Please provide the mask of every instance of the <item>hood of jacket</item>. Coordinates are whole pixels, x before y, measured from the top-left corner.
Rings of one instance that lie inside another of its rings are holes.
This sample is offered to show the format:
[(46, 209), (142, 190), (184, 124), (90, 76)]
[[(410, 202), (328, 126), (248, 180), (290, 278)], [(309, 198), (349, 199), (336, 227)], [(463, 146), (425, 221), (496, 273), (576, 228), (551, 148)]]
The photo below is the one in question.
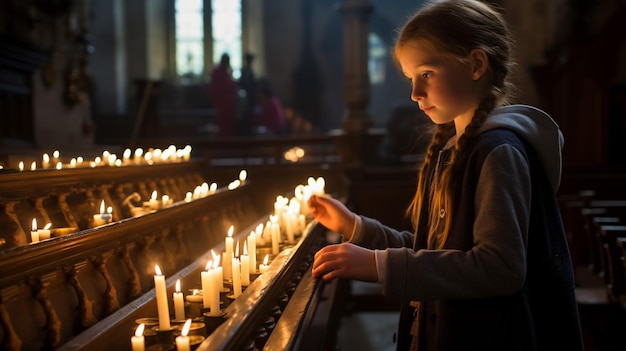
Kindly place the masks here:
[(478, 130), (478, 133), (497, 128), (505, 128), (513, 131), (528, 142), (533, 148), (539, 157), (544, 168), (550, 180), (554, 192), (556, 192), (559, 186), (562, 172), (562, 157), (561, 152), (564, 141), (563, 135), (555, 121), (545, 112), (535, 107), (524, 105), (511, 105), (497, 108), (492, 111)]

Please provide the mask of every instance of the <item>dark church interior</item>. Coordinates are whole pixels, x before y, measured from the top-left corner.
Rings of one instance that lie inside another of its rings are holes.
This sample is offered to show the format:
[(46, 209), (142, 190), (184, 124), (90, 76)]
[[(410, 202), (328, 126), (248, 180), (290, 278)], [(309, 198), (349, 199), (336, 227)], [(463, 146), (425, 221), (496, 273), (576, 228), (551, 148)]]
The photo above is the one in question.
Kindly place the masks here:
[[(0, 350), (32, 350), (394, 350), (400, 302), (384, 298), (379, 284), (339, 279), (327, 283), (311, 275), (314, 252), (342, 239), (313, 220), (302, 197), (320, 192), (342, 200), (350, 210), (402, 230), (414, 230), (404, 213), (415, 193), (417, 168), (428, 143), (420, 137), (431, 122), (410, 99), (410, 88), (394, 61), (390, 49), (403, 22), (427, 1), (400, 0), (2, 0), (0, 8)], [(574, 268), (577, 304), (586, 351), (626, 351), (626, 153), (626, 0), (488, 0), (502, 11), (515, 37), (515, 103), (538, 106), (554, 118), (564, 135), (561, 184), (556, 194)], [(228, 84), (234, 93), (219, 95), (217, 70), (225, 52), (230, 55)], [(282, 107), (285, 116), (280, 128), (262, 118), (265, 98)], [(205, 277), (223, 285), (208, 298)], [(245, 80), (252, 71), (253, 88), (246, 89)], [(176, 347), (179, 337), (190, 345)], [(219, 117), (229, 109), (230, 119)]]

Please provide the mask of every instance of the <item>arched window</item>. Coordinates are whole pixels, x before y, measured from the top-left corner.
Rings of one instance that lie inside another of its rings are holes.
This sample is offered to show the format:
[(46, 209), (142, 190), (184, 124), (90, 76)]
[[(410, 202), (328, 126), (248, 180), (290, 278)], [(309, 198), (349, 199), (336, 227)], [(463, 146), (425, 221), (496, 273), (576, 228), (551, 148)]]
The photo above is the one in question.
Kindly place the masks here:
[(382, 40), (376, 33), (370, 32), (368, 38), (369, 48), (368, 67), (368, 71), (370, 78), (370, 84), (381, 84), (385, 82), (385, 74), (387, 55), (387, 49)]
[[(229, 53), (234, 77), (237, 78), (240, 74), (242, 50), (242, 17), (241, 0), (175, 0), (174, 8), (175, 30), (175, 46), (176, 74), (181, 84), (188, 84), (202, 81), (209, 69), (205, 65), (218, 62), (223, 53)], [(210, 28), (205, 28), (205, 21), (210, 17)], [(205, 59), (212, 53), (211, 60)]]

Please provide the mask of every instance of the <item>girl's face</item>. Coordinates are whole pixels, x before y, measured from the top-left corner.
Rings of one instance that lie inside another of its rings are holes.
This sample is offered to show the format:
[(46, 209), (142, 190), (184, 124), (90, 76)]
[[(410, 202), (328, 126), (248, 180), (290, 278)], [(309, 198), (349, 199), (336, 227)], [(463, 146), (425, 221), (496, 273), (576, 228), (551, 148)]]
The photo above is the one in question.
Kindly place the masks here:
[(475, 73), (472, 65), (448, 55), (444, 55), (438, 52), (428, 42), (421, 40), (412, 40), (397, 49), (396, 54), (403, 73), (412, 84), (411, 99), (418, 103), (420, 109), (424, 111), (435, 124), (443, 124), (454, 121), (459, 137), (470, 122), (480, 101), (480, 89), (475, 78)]

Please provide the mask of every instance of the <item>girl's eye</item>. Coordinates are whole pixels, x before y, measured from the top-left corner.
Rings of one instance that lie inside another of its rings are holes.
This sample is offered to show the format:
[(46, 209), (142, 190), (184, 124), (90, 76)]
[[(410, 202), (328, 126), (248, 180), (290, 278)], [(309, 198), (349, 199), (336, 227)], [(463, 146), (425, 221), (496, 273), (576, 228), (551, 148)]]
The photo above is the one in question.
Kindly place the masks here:
[(421, 74), (422, 78), (430, 78), (432, 76), (432, 72), (426, 72)]

